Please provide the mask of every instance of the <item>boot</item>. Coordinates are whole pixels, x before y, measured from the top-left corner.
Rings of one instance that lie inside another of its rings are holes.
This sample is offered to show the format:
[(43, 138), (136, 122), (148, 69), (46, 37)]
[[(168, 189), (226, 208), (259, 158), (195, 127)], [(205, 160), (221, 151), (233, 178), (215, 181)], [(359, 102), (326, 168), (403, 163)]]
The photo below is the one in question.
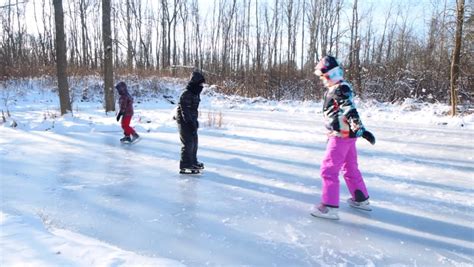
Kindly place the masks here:
[(201, 170), (204, 169), (204, 164), (201, 162), (197, 162), (197, 163), (193, 165), (193, 167)]
[(132, 141), (130, 137), (131, 136), (125, 136), (119, 140), (121, 141), (119, 142), (126, 143), (131, 143)]
[(133, 142), (137, 141), (140, 137), (137, 133), (132, 134), (132, 137), (131, 142)]

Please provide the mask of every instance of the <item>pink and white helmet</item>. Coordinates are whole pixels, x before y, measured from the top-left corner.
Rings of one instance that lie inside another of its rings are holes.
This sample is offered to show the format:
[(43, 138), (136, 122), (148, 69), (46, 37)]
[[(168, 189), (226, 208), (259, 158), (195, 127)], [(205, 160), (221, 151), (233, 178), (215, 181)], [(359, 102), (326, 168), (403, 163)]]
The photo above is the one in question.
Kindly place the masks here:
[(315, 68), (315, 72), (314, 73), (318, 76), (323, 76), (332, 83), (334, 84), (343, 80), (343, 76), (344, 74), (342, 69), (340, 66), (340, 64), (336, 58), (332, 56), (324, 56), (318, 63)]

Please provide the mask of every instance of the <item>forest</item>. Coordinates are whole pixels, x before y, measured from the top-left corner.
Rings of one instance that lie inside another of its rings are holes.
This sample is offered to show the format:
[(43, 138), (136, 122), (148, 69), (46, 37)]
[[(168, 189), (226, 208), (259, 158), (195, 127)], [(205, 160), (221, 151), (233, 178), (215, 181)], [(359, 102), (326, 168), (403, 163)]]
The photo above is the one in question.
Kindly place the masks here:
[[(474, 266), (474, 35), (473, 0), (0, 0), (0, 266), (404, 266)], [(354, 200), (347, 184), (348, 162), (342, 164), (338, 193), (340, 221), (326, 220), (310, 215), (321, 202), (325, 186), (321, 175), (325, 168), (327, 154), (331, 153), (323, 95), (326, 89), (314, 73), (316, 65), (325, 54), (339, 58), (346, 79), (353, 85), (356, 109), (363, 127), (375, 135), (375, 146), (361, 138), (357, 141), (337, 139), (348, 158), (353, 156), (367, 186), (372, 211), (354, 209), (346, 200)], [(173, 118), (193, 70), (203, 71), (206, 80), (199, 98), (198, 123), (192, 123), (198, 158), (207, 167), (198, 174), (181, 174), (182, 126)], [(138, 143), (121, 143), (125, 134), (120, 114), (120, 99), (116, 84), (125, 81), (133, 100), (133, 115), (126, 118), (143, 140)]]
[(471, 1), (457, 0), (428, 1), (288, 0), (77, 0), (3, 0), (0, 4), (0, 18), (2, 25), (0, 40), (0, 80), (4, 82), (11, 79), (61, 75), (72, 77), (95, 75), (110, 77), (104, 82), (106, 87), (121, 78), (134, 76), (142, 79), (165, 76), (186, 77), (193, 68), (201, 69), (208, 76), (208, 82), (217, 85), (221, 92), (251, 97), (258, 96), (277, 100), (286, 99), (311, 100), (321, 98), (321, 85), (313, 73), (314, 67), (320, 57), (327, 54), (336, 56), (341, 60), (348, 80), (353, 84), (358, 97), (386, 102), (395, 102), (410, 98), (426, 102), (458, 103), (462, 107), (472, 108), (474, 81), (474, 21)]

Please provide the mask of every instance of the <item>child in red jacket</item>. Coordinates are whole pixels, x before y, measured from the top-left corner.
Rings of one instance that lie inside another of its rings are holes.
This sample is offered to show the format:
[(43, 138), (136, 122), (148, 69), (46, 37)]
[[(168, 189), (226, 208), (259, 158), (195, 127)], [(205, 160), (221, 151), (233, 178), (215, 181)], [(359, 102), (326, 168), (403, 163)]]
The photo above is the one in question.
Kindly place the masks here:
[[(129, 93), (127, 89), (127, 85), (123, 82), (119, 82), (115, 87), (117, 90), (120, 96), (119, 100), (119, 104), (120, 110), (117, 116), (117, 121), (120, 121), (120, 118), (122, 118), (121, 125), (124, 132), (124, 137), (119, 140), (123, 143), (132, 143), (138, 140), (140, 136), (136, 132), (130, 125), (131, 120), (134, 113), (133, 106), (133, 98)], [(132, 138), (129, 136), (132, 135)]]

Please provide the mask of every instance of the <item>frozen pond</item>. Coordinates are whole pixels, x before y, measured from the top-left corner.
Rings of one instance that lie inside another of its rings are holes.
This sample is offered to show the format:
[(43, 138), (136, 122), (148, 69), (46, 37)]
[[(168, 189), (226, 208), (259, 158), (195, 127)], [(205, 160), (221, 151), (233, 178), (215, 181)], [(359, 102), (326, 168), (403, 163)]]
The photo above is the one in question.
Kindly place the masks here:
[[(206, 127), (205, 122), (199, 132), (199, 160), (207, 164), (204, 173), (197, 176), (178, 175), (179, 143), (176, 127), (168, 121), (146, 133), (146, 125), (137, 128), (144, 140), (134, 145), (122, 145), (117, 141), (121, 136), (118, 124), (91, 132), (82, 121), (69, 129), (65, 120), (61, 131), (37, 131), (0, 127), (1, 198), (2, 224), (1, 243), (3, 263), (35, 262), (38, 258), (40, 264), (94, 265), (95, 255), (87, 256), (88, 249), (101, 243), (146, 259), (161, 259), (163, 265), (212, 266), (232, 265), (273, 266), (363, 265), (451, 266), (472, 265), (474, 260), (474, 189), (473, 185), (474, 169), (474, 134), (472, 130), (382, 121), (368, 118), (364, 124), (377, 136), (377, 144), (372, 146), (362, 139), (358, 141), (359, 164), (367, 184), (373, 207), (372, 213), (350, 209), (344, 202), (349, 197), (341, 176), (341, 204), (339, 221), (329, 221), (309, 216), (310, 207), (319, 201), (321, 184), (319, 169), (325, 146), (325, 138), (320, 114), (277, 111), (224, 109), (223, 113), (225, 124), (223, 128)], [(93, 243), (81, 242), (80, 249), (84, 254), (70, 252), (63, 243), (74, 242), (75, 233)], [(164, 118), (171, 112), (171, 108), (143, 109), (141, 114)], [(32, 229), (42, 234), (26, 238), (14, 229)], [(116, 257), (125, 261), (108, 261), (105, 265), (126, 264), (128, 254)], [(48, 239), (61, 240), (51, 244)]]

